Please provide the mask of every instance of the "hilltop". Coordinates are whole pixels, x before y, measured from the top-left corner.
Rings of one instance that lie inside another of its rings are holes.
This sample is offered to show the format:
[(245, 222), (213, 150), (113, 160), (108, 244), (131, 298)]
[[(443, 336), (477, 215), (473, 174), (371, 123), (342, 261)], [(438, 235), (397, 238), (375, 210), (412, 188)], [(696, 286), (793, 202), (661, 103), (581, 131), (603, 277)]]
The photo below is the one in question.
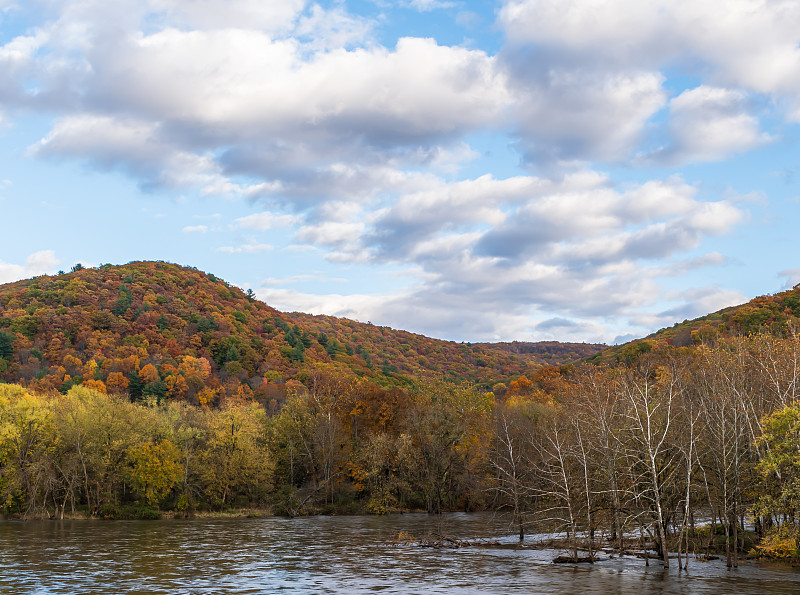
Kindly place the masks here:
[(281, 312), (219, 278), (190, 267), (162, 262), (132, 262), (122, 266), (103, 265), (52, 276), (42, 276), (0, 286), (0, 378), (39, 390), (64, 392), (77, 383), (106, 392), (127, 394), (134, 400), (147, 397), (180, 399), (202, 404), (217, 402), (228, 395), (252, 396), (277, 406), (293, 383), (305, 381), (311, 370), (322, 369), (362, 378), (384, 389), (409, 385), (421, 377), (434, 376), (453, 381), (468, 381), (487, 389), (497, 383), (532, 374), (545, 365), (558, 365), (596, 353), (603, 345), (547, 343), (461, 343), (439, 340), (400, 330), (333, 317)]
[(702, 343), (715, 344), (722, 339), (738, 336), (745, 336), (766, 332), (776, 335), (784, 335), (792, 328), (796, 328), (800, 321), (800, 284), (787, 291), (760, 296), (740, 305), (728, 307), (691, 320), (685, 320), (657, 331), (643, 338), (624, 344), (606, 348), (585, 359), (594, 363), (609, 363), (625, 360), (658, 347), (690, 348)]

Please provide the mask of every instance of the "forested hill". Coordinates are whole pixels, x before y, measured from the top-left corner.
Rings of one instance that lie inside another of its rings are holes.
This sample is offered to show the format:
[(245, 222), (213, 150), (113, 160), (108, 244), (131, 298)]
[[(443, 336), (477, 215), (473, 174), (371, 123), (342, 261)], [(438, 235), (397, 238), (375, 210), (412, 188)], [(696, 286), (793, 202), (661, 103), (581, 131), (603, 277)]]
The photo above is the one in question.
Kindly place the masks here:
[(488, 388), (498, 381), (506, 381), (524, 374), (530, 375), (543, 366), (561, 365), (591, 356), (607, 346), (601, 344), (563, 343), (554, 341), (498, 343), (458, 343), (439, 340), (402, 330), (362, 323), (343, 318), (294, 312), (287, 315), (294, 323), (319, 335), (324, 334), (339, 341), (347, 354), (349, 345), (355, 354), (364, 356), (386, 374), (400, 373), (415, 376), (432, 371), (453, 380), (467, 380)]
[(307, 379), (310, 369), (323, 369), (361, 377), (385, 388), (407, 385), (419, 377), (433, 375), (455, 381), (468, 381), (487, 387), (533, 373), (544, 364), (555, 365), (589, 355), (604, 346), (550, 343), (542, 344), (460, 344), (335, 317), (282, 313), (211, 274), (165, 262), (134, 262), (119, 266), (106, 265), (53, 276), (43, 276), (0, 286), (0, 379), (44, 391), (66, 391), (75, 384), (133, 397), (179, 398), (194, 403), (214, 403), (227, 396), (250, 396), (279, 405), (291, 383)]
[(765, 332), (775, 335), (784, 335), (791, 326), (800, 330), (800, 283), (792, 289), (774, 294), (759, 296), (741, 305), (733, 306), (690, 320), (685, 320), (651, 334), (644, 338), (620, 345), (609, 347), (585, 358), (595, 363), (610, 363), (630, 360), (640, 354), (661, 346), (670, 346), (678, 348), (692, 347), (702, 343), (713, 344), (722, 339), (740, 336), (747, 336)]

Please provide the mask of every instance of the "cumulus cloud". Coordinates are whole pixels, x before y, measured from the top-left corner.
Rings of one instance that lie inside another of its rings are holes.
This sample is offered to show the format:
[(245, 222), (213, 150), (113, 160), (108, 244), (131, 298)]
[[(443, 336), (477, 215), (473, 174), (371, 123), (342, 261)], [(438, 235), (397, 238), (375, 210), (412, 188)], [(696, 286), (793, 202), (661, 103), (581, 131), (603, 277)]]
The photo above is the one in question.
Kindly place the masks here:
[(450, 184), (440, 181), (424, 190), (402, 196), (389, 207), (377, 211), (373, 216), (374, 231), (369, 242), (383, 253), (395, 257), (411, 250), (414, 245), (443, 231), (465, 229), (482, 224), (489, 226), (501, 224), (506, 218), (503, 207), (521, 202), (532, 195), (540, 193), (552, 183), (547, 180), (523, 176), (499, 180), (490, 175), (485, 175), (473, 180), (465, 180)]
[[(207, 28), (186, 31), (166, 24), (153, 32), (135, 31), (95, 39), (79, 60), (63, 62), (84, 70), (80, 77), (59, 68), (73, 79), (73, 89), (59, 89), (74, 115), (62, 117), (33, 151), (38, 155), (85, 159), (100, 167), (119, 169), (140, 180), (144, 187), (198, 186), (208, 193), (236, 193), (251, 196), (343, 196), (357, 188), (373, 188), (396, 178), (414, 177), (401, 168), (433, 163), (445, 156), (462, 160), (474, 156), (460, 139), (462, 135), (497, 120), (508, 101), (504, 75), (494, 68), (494, 61), (484, 51), (438, 45), (433, 39), (403, 38), (391, 49), (375, 45), (348, 50), (337, 40), (335, 49), (320, 49), (291, 38), (277, 39), (259, 28)], [(4, 46), (7, 55), (23, 52), (17, 60), (30, 61), (36, 41), (31, 37), (19, 51)], [(231, 180), (236, 176), (254, 176), (262, 182), (242, 187)], [(298, 21), (302, 27), (322, 16), (315, 6), (307, 19)], [(29, 82), (21, 79), (7, 88), (20, 90)]]
[[(683, 255), (701, 245), (707, 237), (728, 233), (739, 221), (743, 211), (725, 200), (710, 202), (699, 199), (697, 189), (676, 177), (617, 188), (607, 176), (584, 170), (557, 180), (523, 176), (502, 180), (486, 177), (440, 185), (434, 190), (402, 196), (387, 207), (370, 213), (356, 204), (338, 205), (338, 211), (322, 214), (317, 221), (308, 221), (298, 229), (297, 240), (328, 250), (328, 258), (348, 263), (402, 263), (417, 267), (419, 284), (398, 295), (371, 301), (362, 296), (317, 296), (272, 288), (268, 297), (284, 305), (295, 299), (293, 308), (307, 307), (362, 319), (395, 320), (407, 314), (426, 329), (457, 328), (463, 337), (491, 339), (500, 327), (483, 328), (485, 313), (502, 313), (519, 326), (514, 336), (555, 337), (556, 327), (538, 326), (549, 320), (571, 320), (575, 326), (560, 328), (571, 337), (589, 337), (607, 341), (617, 333), (597, 321), (598, 317), (611, 317), (623, 326), (628, 316), (645, 322), (642, 312), (667, 299), (674, 311), (717, 303), (703, 294), (692, 307), (684, 294), (666, 298), (658, 279), (678, 275), (703, 267), (725, 265), (725, 256), (714, 253), (682, 260)], [(652, 321), (666, 319), (665, 314), (646, 319)]]
[(631, 3), (625, 0), (566, 0), (556, 3), (545, 0), (506, 0), (499, 14), (499, 21), (511, 41), (518, 44), (535, 44), (585, 58), (593, 53), (595, 61), (627, 67), (632, 65), (653, 68), (682, 59), (688, 62), (700, 60), (716, 80), (766, 93), (796, 92), (800, 86), (800, 52), (797, 47), (800, 35), (795, 25), (800, 19), (800, 5), (793, 2), (763, 2), (759, 0), (732, 0), (723, 4), (690, 0), (657, 0), (650, 2)]
[[(560, 167), (592, 160), (622, 162), (637, 152), (653, 116), (668, 104), (661, 67), (683, 56), (698, 56), (710, 64), (712, 78), (726, 78), (740, 88), (792, 96), (800, 87), (790, 63), (797, 58), (798, 33), (786, 25), (792, 7), (758, 9), (750, 0), (735, 1), (722, 22), (711, 3), (629, 3), (568, 0), (566, 7), (536, 0), (506, 1), (497, 19), (510, 41), (497, 57), (480, 50), (440, 45), (434, 39), (402, 38), (390, 49), (370, 39), (371, 23), (339, 6), (328, 8), (298, 0), (282, 3), (163, 0), (104, 2), (91, 0), (61, 4), (51, 23), (0, 47), (0, 71), (10, 78), (0, 88), (20, 102), (69, 110), (37, 148), (37, 154), (86, 159), (101, 167), (113, 167), (137, 178), (145, 188), (195, 186), (207, 193), (313, 201), (354, 197), (372, 200), (399, 183), (414, 183), (409, 168), (432, 164), (443, 155), (455, 156), (455, 167), (475, 153), (461, 141), (466, 134), (489, 126), (513, 129), (526, 162), (539, 167)], [(745, 102), (730, 90), (725, 97), (697, 91), (672, 99), (674, 149), (686, 160), (716, 159), (724, 150), (744, 151), (765, 140)], [(732, 62), (701, 38), (711, 37), (741, 55), (741, 38), (755, 40), (760, 73), (772, 69), (771, 84), (729, 73)], [(681, 132), (700, 122), (711, 132), (698, 141)], [(417, 9), (441, 7), (439, 2), (420, 2)], [(258, 182), (236, 183), (237, 175)], [(777, 36), (761, 35), (775, 26)]]
[(204, 193), (219, 196), (239, 195), (256, 196), (275, 189), (276, 184), (262, 183), (244, 185), (235, 183), (221, 173), (222, 167), (207, 155), (184, 150), (162, 137), (159, 124), (104, 116), (80, 115), (65, 117), (56, 122), (48, 135), (29, 149), (30, 154), (39, 157), (82, 159), (101, 169), (122, 171), (139, 180), (143, 189), (166, 188), (198, 188)]
[(11, 263), (7, 263), (0, 260), (0, 283), (7, 283), (44, 274), (52, 274), (60, 263), (53, 250), (43, 250), (31, 254), (27, 257), (23, 265)]
[(702, 85), (685, 91), (670, 101), (670, 121), (669, 128), (672, 145), (656, 153), (653, 157), (674, 164), (720, 160), (733, 153), (742, 153), (769, 142), (771, 137), (760, 130), (760, 120), (750, 113), (751, 106), (746, 94), (740, 91)]
[(235, 219), (233, 226), (239, 228), (257, 230), (263, 231), (278, 228), (288, 227), (298, 222), (298, 217), (293, 215), (276, 213), (268, 211), (264, 211)]
[(661, 274), (664, 276), (680, 276), (695, 270), (706, 267), (718, 267), (729, 263), (729, 258), (718, 252), (713, 252), (708, 254), (680, 261), (666, 265), (661, 268)]
[[(0, 46), (0, 107), (9, 114), (21, 108), (55, 116), (50, 129), (28, 154), (38, 158), (81, 160), (94, 168), (124, 172), (147, 190), (197, 190), (206, 196), (250, 198), (256, 212), (229, 222), (229, 231), (249, 234), (216, 249), (227, 254), (259, 254), (274, 248), (259, 235), (274, 229), (290, 229), (296, 249), (317, 250), (332, 263), (400, 266), (416, 273), (416, 284), (390, 296), (293, 294), (269, 281), (262, 295), (295, 308), (395, 321), (412, 320), (443, 336), (458, 332), (468, 338), (563, 332), (571, 336), (610, 337), (604, 317), (619, 323), (651, 307), (662, 313), (683, 307), (688, 295), (664, 298), (659, 279), (726, 262), (724, 255), (686, 258), (712, 236), (728, 233), (742, 219), (743, 207), (732, 199), (701, 196), (696, 187), (677, 177), (624, 185), (597, 171), (597, 164), (674, 165), (721, 159), (771, 141), (759, 122), (758, 106), (800, 114), (798, 7), (793, 4), (732, 0), (721, 20), (717, 4), (682, 0), (633, 3), (623, 0), (505, 0), (497, 16), (506, 41), (497, 53), (443, 44), (432, 38), (404, 37), (384, 47), (372, 36), (376, 24), (349, 12), (344, 2), (325, 6), (301, 0), (267, 3), (256, 0), (67, 0), (46, 4), (48, 20)], [(465, 168), (485, 156), (467, 140), (485, 134), (511, 144), (521, 157), (523, 175), (503, 177)], [(702, 83), (671, 98), (667, 68), (687, 64)], [(425, 11), (452, 6), (439, 0), (407, 0), (405, 7)], [(183, 232), (205, 233), (206, 225), (189, 225)], [(669, 141), (654, 153), (652, 137)], [(713, 303), (704, 293), (698, 303)]]
[[(526, 291), (546, 287), (546, 280), (536, 288), (515, 286), (510, 280), (498, 279), (498, 293), (493, 296), (476, 296), (467, 285), (462, 292), (454, 292), (452, 286), (442, 286), (438, 283), (419, 284), (393, 293), (376, 295), (371, 294), (311, 293), (280, 287), (267, 287), (258, 292), (259, 298), (283, 311), (300, 311), (346, 317), (364, 322), (369, 321), (405, 329), (435, 337), (473, 341), (490, 341), (507, 340), (511, 337), (522, 340), (548, 340), (604, 342), (614, 335), (618, 324), (624, 324), (624, 319), (611, 320), (606, 324), (579, 314), (558, 326), (554, 323), (547, 325), (548, 316), (541, 314), (539, 303), (519, 302), (520, 295), (504, 297), (498, 295), (504, 290), (515, 290), (530, 297), (536, 294)], [(585, 292), (583, 296), (591, 299), (591, 293)], [(557, 283), (552, 283), (555, 293)], [(607, 287), (595, 287), (600, 291)]]
[(497, 340), (510, 336), (525, 337), (531, 320), (524, 316), (499, 312), (490, 319), (473, 308), (467, 311), (459, 310), (458, 305), (429, 299), (433, 297), (410, 290), (381, 295), (365, 294), (316, 294), (281, 288), (267, 288), (257, 291), (258, 298), (283, 311), (299, 311), (345, 317), (363, 322), (374, 321), (397, 328), (401, 328), (435, 337), (444, 337), (456, 340)]
[(534, 328), (538, 340), (550, 340), (583, 342), (587, 341), (594, 342), (607, 342), (610, 330), (607, 325), (599, 324), (598, 322), (585, 320), (579, 321), (563, 318), (555, 317), (537, 323)]
[(695, 248), (705, 235), (723, 233), (738, 221), (741, 212), (726, 201), (708, 203), (696, 200), (694, 188), (677, 180), (669, 182), (649, 182), (622, 192), (603, 184), (580, 191), (557, 192), (525, 202), (503, 225), (496, 226), (485, 234), (476, 247), (480, 254), (516, 261), (535, 255), (542, 262), (570, 264), (577, 266), (595, 266), (624, 259), (632, 260), (665, 258), (675, 253)]
[(653, 72), (611, 72), (569, 67), (553, 68), (529, 62), (525, 57), (517, 57), (509, 62), (512, 75), (510, 79), (516, 103), (514, 107), (520, 146), (527, 161), (535, 165), (549, 167), (587, 160), (620, 161), (627, 159), (641, 141), (645, 124), (666, 102), (666, 92), (662, 87), (664, 76)]
[[(615, 161), (627, 157), (648, 132), (647, 123), (667, 103), (663, 72), (679, 65), (685, 71), (704, 78), (706, 83), (675, 98), (670, 107), (673, 120), (671, 129), (676, 145), (670, 153), (674, 161), (715, 160), (730, 152), (745, 151), (766, 141), (745, 94), (749, 93), (770, 95), (788, 119), (800, 120), (800, 31), (794, 24), (800, 20), (800, 5), (792, 2), (765, 3), (759, 0), (734, 0), (724, 3), (677, 0), (631, 3), (626, 0), (505, 0), (497, 19), (510, 41), (500, 54), (521, 99), (519, 140), (531, 163), (594, 159)], [(688, 130), (696, 124), (694, 139)]]

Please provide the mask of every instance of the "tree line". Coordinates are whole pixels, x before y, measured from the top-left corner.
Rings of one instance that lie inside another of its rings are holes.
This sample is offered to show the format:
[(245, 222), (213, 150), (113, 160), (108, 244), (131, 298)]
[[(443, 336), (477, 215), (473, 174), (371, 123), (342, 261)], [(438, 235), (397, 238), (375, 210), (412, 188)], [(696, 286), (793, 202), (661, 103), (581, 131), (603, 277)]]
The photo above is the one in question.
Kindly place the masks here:
[(580, 365), (550, 368), (482, 393), (469, 385), (422, 379), (409, 390), (380, 388), (355, 376), (321, 366), (289, 384), (287, 400), (277, 412), (246, 396), (227, 398), (214, 407), (198, 407), (177, 401), (136, 401), (76, 384), (65, 395), (37, 393), (16, 385), (0, 385), (0, 509), (6, 514), (28, 517), (82, 515), (143, 517), (165, 511), (192, 516), (197, 511), (260, 507), (289, 516), (318, 512), (445, 511), (491, 509), (508, 511), (521, 541), (531, 532), (562, 531), (575, 559), (586, 549), (590, 558), (604, 540), (620, 550), (653, 545), (667, 567), (669, 550), (679, 552), (678, 564), (688, 564), (688, 553), (722, 548), (731, 567), (754, 545), (775, 556), (798, 554), (800, 490), (800, 344), (795, 333), (782, 336), (763, 334), (723, 339), (712, 336), (696, 348), (633, 349), (617, 366)]

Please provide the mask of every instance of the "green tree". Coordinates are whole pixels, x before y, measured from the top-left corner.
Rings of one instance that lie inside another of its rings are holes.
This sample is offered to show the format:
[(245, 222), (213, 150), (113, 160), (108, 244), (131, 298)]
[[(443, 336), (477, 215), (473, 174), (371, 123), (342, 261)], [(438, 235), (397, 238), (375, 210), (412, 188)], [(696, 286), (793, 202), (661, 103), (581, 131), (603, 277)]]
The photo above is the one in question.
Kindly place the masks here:
[(8, 360), (14, 354), (14, 350), (13, 346), (14, 338), (10, 333), (4, 331), (0, 331), (0, 358)]
[(764, 419), (764, 428), (760, 443), (767, 447), (767, 453), (757, 466), (765, 484), (765, 492), (760, 501), (760, 506), (765, 513), (778, 514), (791, 511), (795, 515), (800, 509), (800, 405), (795, 404), (785, 407)]

